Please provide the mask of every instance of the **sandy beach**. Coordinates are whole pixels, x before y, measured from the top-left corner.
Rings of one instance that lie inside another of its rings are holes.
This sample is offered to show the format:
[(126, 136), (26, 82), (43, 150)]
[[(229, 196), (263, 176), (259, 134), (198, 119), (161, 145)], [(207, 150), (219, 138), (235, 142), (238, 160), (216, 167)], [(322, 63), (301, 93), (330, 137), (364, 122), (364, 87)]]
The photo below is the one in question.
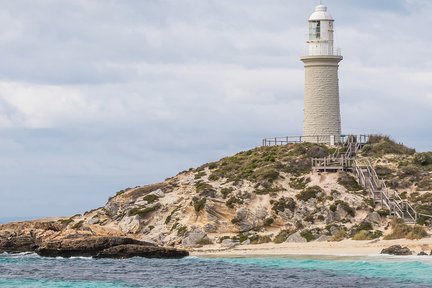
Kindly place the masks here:
[(239, 245), (233, 248), (222, 247), (218, 244), (195, 249), (191, 253), (192, 256), (227, 257), (269, 256), (300, 255), (318, 255), (341, 256), (366, 256), (379, 255), (382, 249), (386, 248), (392, 245), (397, 245), (406, 246), (417, 254), (422, 251), (428, 254), (431, 254), (432, 244), (432, 238), (426, 238), (419, 240), (412, 240), (400, 239), (396, 240), (364, 241), (345, 240), (340, 242), (320, 242), (298, 243), (286, 243), (276, 244), (272, 243), (253, 245)]

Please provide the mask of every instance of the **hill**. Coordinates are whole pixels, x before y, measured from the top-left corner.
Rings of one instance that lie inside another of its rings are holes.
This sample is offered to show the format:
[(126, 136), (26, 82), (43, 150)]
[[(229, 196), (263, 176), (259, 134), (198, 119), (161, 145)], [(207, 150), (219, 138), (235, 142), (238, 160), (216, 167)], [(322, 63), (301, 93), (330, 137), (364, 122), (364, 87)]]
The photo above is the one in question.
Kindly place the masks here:
[[(118, 192), (103, 207), (78, 215), (53, 221), (38, 221), (11, 223), (0, 225), (0, 247), (7, 237), (28, 237), (27, 241), (36, 245), (49, 241), (61, 239), (75, 239), (92, 236), (125, 236), (165, 246), (192, 248), (219, 243), (226, 247), (242, 244), (324, 241), (340, 241), (344, 239), (362, 240), (383, 238), (388, 239), (408, 238), (415, 239), (426, 237), (431, 223), (428, 217), (419, 217), (417, 225), (408, 225), (390, 215), (388, 210), (372, 200), (359, 184), (353, 174), (347, 172), (329, 173), (312, 173), (311, 158), (328, 156), (335, 152), (335, 148), (324, 145), (302, 143), (283, 146), (259, 147), (183, 172), (162, 182), (141, 187), (128, 188)], [(418, 153), (385, 137), (375, 135), (357, 156), (358, 161), (369, 159), (380, 177), (419, 211), (425, 214), (432, 214), (432, 153)]]

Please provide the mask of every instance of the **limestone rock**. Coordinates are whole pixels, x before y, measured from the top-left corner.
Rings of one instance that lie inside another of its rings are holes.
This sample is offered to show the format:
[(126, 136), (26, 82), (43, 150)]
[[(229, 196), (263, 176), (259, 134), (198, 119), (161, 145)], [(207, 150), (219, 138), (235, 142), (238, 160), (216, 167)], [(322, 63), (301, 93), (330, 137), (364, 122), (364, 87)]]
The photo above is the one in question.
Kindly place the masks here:
[(300, 235), (300, 231), (299, 231), (295, 233), (290, 235), (285, 242), (290, 243), (305, 243), (308, 241)]
[(428, 254), (423, 251), (421, 251), (421, 252), (416, 255), (418, 256), (428, 256)]
[(369, 214), (368, 215), (365, 220), (367, 221), (375, 224), (379, 224), (381, 221), (382, 220), (380, 215), (377, 212), (373, 212)]
[(221, 247), (230, 248), (232, 248), (240, 244), (240, 242), (239, 241), (235, 241), (231, 239), (224, 239), (221, 243)]
[(261, 206), (257, 208), (255, 214), (256, 218), (260, 220), (264, 220), (267, 217), (268, 213), (268, 212), (266, 208)]
[(149, 195), (153, 195), (159, 197), (159, 198), (163, 198), (165, 195), (165, 193), (161, 190), (163, 189), (158, 189), (150, 193), (149, 194)]
[(401, 247), (401, 245), (393, 245), (389, 247), (382, 250), (381, 253), (381, 254), (400, 255), (411, 255), (414, 253), (407, 247)]
[(125, 233), (130, 233), (134, 234), (139, 232), (141, 229), (142, 228), (139, 216), (137, 215), (129, 217), (130, 216), (126, 216), (119, 222), (118, 226), (121, 231)]
[(194, 227), (191, 231), (187, 232), (186, 236), (182, 241), (182, 246), (187, 247), (196, 247), (200, 245), (197, 243), (206, 237), (207, 237), (207, 234), (202, 230), (200, 228)]
[(318, 237), (315, 241), (320, 242), (326, 242), (330, 240), (331, 238), (331, 237), (326, 235), (322, 235)]
[(204, 227), (203, 228), (206, 233), (216, 233), (217, 231), (217, 226), (213, 224), (207, 223), (209, 224), (204, 225)]
[(99, 217), (95, 216), (96, 217), (93, 217), (86, 221), (87, 223), (91, 225), (98, 224), (100, 221)]

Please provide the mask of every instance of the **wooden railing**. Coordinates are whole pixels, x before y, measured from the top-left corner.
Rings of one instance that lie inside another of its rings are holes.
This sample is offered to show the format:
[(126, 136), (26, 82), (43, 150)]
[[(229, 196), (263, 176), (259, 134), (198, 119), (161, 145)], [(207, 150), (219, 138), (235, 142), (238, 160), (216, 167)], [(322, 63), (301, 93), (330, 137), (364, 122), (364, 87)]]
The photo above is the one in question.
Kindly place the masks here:
[[(381, 202), (381, 206), (386, 207), (390, 210), (392, 214), (400, 218), (404, 219), (408, 218), (414, 222), (416, 222), (418, 217), (418, 213), (416, 211), (407, 201), (402, 199), (397, 191), (391, 190), (387, 187), (384, 181), (377, 176), (376, 170), (372, 166), (369, 159), (366, 161), (366, 165), (360, 165), (358, 161), (354, 160), (354, 170), (356, 173), (360, 184), (364, 189), (370, 193), (372, 198), (376, 201)], [(378, 192), (379, 198), (377, 199), (376, 195)]]
[(336, 143), (334, 144), (344, 145), (354, 139), (358, 145), (363, 145), (368, 142), (369, 136), (367, 135), (342, 135), (338, 137), (331, 135), (314, 135), (310, 136), (292, 136), (278, 137), (264, 138), (262, 141), (262, 146), (278, 146), (299, 143), (308, 142), (325, 144)]

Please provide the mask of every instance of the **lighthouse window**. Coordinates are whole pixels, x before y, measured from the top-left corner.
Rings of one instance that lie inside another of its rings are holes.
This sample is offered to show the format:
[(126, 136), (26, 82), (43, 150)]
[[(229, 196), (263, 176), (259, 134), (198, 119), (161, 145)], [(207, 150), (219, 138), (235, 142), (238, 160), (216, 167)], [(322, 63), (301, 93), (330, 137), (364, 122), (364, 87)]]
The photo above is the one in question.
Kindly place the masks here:
[(321, 31), (320, 21), (312, 21), (310, 22), (309, 31), (309, 39), (311, 40), (320, 39), (320, 29)]

